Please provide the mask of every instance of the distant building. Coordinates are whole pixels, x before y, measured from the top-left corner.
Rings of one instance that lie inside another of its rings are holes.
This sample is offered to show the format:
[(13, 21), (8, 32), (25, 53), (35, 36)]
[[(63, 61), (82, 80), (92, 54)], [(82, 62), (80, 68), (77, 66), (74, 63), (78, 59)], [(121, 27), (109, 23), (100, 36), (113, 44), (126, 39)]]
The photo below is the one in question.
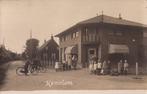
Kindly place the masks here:
[(139, 62), (143, 60), (143, 49), (142, 51), (143, 45), (143, 32), (147, 27), (144, 25), (139, 23), (126, 20), (121, 17), (116, 18), (109, 16), (104, 15), (100, 15), (93, 18), (80, 22), (64, 31), (56, 35), (56, 37), (59, 37), (59, 60), (61, 61), (68, 58), (66, 58), (68, 54), (73, 54), (73, 53), (78, 55), (78, 62), (84, 67), (88, 65), (88, 61), (89, 57), (94, 56), (95, 56), (103, 61), (106, 60), (110, 60), (113, 64), (117, 66), (117, 62), (121, 59), (127, 59), (129, 63), (130, 66), (134, 68), (136, 60), (138, 62)]
[(40, 58), (43, 63), (46, 63), (50, 65), (55, 65), (53, 63), (57, 60), (59, 59), (59, 51), (58, 47), (59, 47), (57, 43), (55, 41), (52, 35), (51, 38), (51, 39), (47, 41), (45, 40), (43, 45), (39, 48), (39, 54)]

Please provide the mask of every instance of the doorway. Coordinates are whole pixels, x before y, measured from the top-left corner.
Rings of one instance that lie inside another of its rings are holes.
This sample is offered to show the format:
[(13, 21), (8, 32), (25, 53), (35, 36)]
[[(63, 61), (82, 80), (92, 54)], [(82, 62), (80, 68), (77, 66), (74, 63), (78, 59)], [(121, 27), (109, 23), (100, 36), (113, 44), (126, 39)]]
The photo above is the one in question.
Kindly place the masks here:
[(89, 48), (88, 51), (88, 59), (91, 57), (95, 56), (96, 58), (96, 48)]

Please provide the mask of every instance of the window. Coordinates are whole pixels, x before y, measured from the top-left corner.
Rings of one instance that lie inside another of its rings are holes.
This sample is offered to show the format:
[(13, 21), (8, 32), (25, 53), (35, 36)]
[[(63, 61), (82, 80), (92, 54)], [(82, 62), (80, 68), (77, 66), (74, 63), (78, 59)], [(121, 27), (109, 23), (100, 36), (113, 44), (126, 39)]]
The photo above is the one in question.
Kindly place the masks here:
[(68, 40), (68, 36), (66, 34), (65, 38), (66, 42)]
[(60, 39), (61, 43), (63, 41), (61, 36)]
[(143, 35), (145, 37), (147, 37), (147, 32), (144, 32)]
[(65, 36), (63, 36), (62, 39), (62, 41), (65, 41)]
[(63, 37), (65, 36), (61, 37), (61, 42), (64, 42), (65, 41), (65, 37)]
[(76, 33), (74, 31), (73, 36), (74, 39), (76, 37)]
[(122, 32), (116, 32), (117, 37), (118, 36), (122, 36)]
[(109, 30), (108, 35), (112, 35), (121, 36), (123, 35), (123, 33), (118, 31), (114, 32), (115, 31), (110, 31)]
[(76, 32), (76, 37), (78, 37), (79, 36), (79, 32)]
[(112, 32), (108, 32), (108, 35), (114, 35), (114, 32), (110, 31)]
[(94, 50), (90, 50), (89, 52), (90, 54), (94, 54), (95, 51)]
[(73, 37), (71, 38), (75, 38), (79, 36), (79, 32), (75, 32), (74, 33), (73, 32), (71, 36)]

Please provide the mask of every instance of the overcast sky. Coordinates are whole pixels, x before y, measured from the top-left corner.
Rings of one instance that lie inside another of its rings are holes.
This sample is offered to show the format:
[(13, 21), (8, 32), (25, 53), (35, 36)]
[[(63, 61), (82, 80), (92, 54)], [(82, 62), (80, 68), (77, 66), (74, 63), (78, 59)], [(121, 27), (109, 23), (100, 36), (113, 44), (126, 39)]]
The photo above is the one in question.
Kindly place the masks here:
[(103, 10), (105, 15), (113, 16), (114, 17), (118, 17), (118, 14), (121, 13), (124, 20), (125, 19), (130, 20), (138, 22), (145, 24), (147, 24), (147, 18), (145, 17), (147, 14), (147, 0), (0, 0), (0, 40), (2, 45), (4, 39), (6, 47), (11, 50), (19, 53), (23, 51), (25, 44), (26, 40), (30, 37), (30, 32), (32, 29), (33, 37), (39, 39), (40, 41), (40, 46), (43, 42), (45, 38), (46, 40), (50, 39), (51, 34), (55, 35), (59, 33), (80, 21), (82, 21), (92, 17), (96, 16), (97, 12), (100, 16), (102, 10)]

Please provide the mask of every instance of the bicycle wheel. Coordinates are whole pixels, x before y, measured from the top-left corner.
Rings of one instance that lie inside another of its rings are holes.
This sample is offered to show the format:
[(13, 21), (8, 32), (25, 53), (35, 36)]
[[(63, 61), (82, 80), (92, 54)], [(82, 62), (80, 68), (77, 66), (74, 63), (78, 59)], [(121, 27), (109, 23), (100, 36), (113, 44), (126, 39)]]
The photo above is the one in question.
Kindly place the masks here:
[(42, 73), (45, 73), (47, 70), (47, 68), (41, 68), (38, 70)]
[(24, 75), (25, 72), (24, 67), (18, 67), (16, 70), (16, 74), (20, 76)]
[(30, 69), (30, 73), (33, 75), (37, 75), (38, 73), (38, 69), (35, 67), (31, 67)]

